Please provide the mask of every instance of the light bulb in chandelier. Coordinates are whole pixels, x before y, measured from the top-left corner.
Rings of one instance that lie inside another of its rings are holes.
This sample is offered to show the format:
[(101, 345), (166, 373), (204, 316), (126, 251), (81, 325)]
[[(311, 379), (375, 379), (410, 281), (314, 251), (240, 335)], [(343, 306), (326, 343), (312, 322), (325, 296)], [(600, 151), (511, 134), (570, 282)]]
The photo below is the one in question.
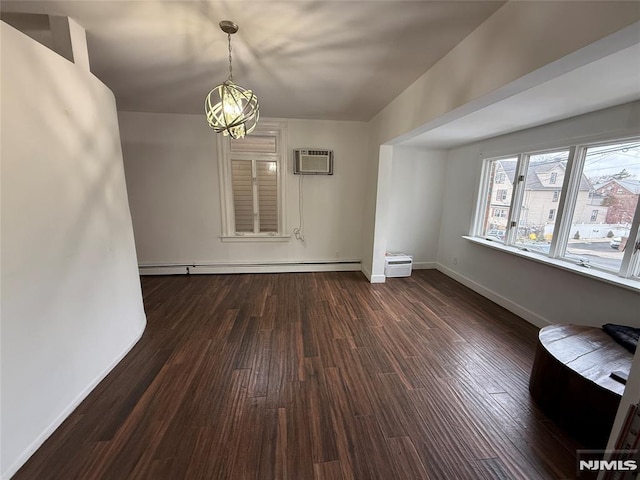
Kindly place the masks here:
[(234, 23), (229, 21), (221, 21), (220, 28), (228, 35), (229, 55), (229, 75), (228, 80), (212, 89), (205, 99), (205, 112), (208, 123), (214, 131), (236, 138), (241, 138), (254, 130), (259, 119), (259, 106), (257, 96), (250, 90), (233, 83), (231, 48), (231, 34), (236, 33), (239, 27)]

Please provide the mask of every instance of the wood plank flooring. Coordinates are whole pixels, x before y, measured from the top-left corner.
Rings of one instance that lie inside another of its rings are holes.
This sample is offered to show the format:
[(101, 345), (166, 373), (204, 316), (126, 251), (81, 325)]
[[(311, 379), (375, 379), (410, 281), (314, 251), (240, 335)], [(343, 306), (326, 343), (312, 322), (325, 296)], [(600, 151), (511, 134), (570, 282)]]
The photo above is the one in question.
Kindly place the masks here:
[(547, 420), (529, 397), (528, 381), (535, 350), (537, 328), (436, 271), (422, 269), (409, 278), (389, 279), (386, 284), (372, 285), (359, 273), (323, 273), (142, 277), (148, 327), (140, 342), (17, 473), (13, 479), (239, 479), (339, 480), (398, 479), (562, 479), (575, 477), (575, 450), (581, 448)]

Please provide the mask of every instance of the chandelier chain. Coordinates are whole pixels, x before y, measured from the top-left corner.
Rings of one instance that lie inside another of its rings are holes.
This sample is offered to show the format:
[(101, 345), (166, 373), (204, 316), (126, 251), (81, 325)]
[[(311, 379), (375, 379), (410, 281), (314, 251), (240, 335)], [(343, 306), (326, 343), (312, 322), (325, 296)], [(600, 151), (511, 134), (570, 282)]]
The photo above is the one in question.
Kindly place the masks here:
[(228, 76), (229, 81), (233, 81), (232, 62), (232, 54), (231, 39), (231, 35), (232, 34), (228, 33), (228, 38), (229, 66), (229, 78)]

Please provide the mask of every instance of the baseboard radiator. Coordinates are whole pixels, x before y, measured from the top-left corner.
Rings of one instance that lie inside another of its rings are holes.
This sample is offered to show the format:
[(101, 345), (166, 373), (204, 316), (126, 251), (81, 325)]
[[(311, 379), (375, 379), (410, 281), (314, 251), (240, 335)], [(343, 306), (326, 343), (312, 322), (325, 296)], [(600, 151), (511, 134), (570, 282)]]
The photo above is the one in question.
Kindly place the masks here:
[(182, 264), (139, 264), (139, 275), (172, 275), (195, 274), (224, 274), (247, 273), (282, 273), (305, 272), (338, 271), (362, 271), (361, 260), (344, 260), (342, 261), (318, 261), (296, 262), (266, 262), (244, 263), (204, 263)]

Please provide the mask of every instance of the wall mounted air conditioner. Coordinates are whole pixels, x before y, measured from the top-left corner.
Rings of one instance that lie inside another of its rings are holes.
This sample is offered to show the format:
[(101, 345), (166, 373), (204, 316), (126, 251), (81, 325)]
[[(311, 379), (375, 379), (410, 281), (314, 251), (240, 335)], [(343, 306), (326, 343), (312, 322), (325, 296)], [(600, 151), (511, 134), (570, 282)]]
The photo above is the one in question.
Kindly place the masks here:
[(294, 174), (315, 175), (333, 175), (333, 150), (311, 149), (294, 149)]

